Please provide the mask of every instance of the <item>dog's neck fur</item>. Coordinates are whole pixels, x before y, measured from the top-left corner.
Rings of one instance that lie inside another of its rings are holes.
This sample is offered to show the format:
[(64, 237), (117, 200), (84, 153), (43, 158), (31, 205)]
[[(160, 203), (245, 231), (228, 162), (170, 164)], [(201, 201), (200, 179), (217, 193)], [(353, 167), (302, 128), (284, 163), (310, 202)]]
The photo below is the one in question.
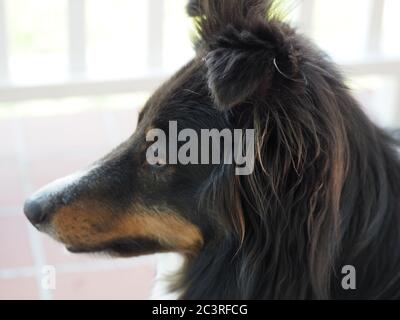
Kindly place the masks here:
[[(269, 262), (269, 253), (254, 252), (254, 256), (249, 260), (248, 252), (240, 251), (236, 252), (238, 246), (228, 239), (215, 246), (207, 248), (194, 260), (184, 266), (180, 281), (177, 284), (183, 291), (179, 298), (184, 299), (270, 299), (278, 297), (285, 299), (289, 299), (295, 297), (311, 298), (310, 280), (306, 278), (306, 270), (299, 269), (292, 274), (292, 278), (285, 279), (285, 282), (290, 282), (290, 286), (276, 283), (279, 274), (285, 272), (284, 270), (278, 270), (280, 266)], [(277, 276), (275, 279), (273, 275)]]
[[(392, 148), (387, 145), (383, 136), (376, 139), (382, 143), (361, 155), (356, 155), (370, 158), (367, 162), (368, 167), (362, 180), (371, 181), (369, 185), (359, 183), (358, 168), (354, 167), (349, 172), (343, 192), (341, 207), (341, 228), (340, 249), (335, 257), (328, 295), (324, 298), (391, 298), (400, 296), (400, 243), (398, 227), (400, 223), (399, 208), (400, 186), (399, 188), (400, 171), (398, 157)], [(312, 286), (312, 279), (307, 260), (307, 244), (301, 241), (292, 248), (298, 257), (290, 256), (286, 248), (275, 245), (269, 247), (258, 238), (249, 236), (239, 251), (237, 240), (230, 238), (208, 244), (196, 258), (187, 260), (170, 255), (167, 260), (163, 260), (158, 275), (165, 295), (156, 297), (170, 299), (180, 298), (187, 299), (311, 299), (317, 297)], [(357, 272), (357, 290), (344, 291), (341, 285), (342, 275), (341, 270), (344, 265), (353, 265)], [(261, 231), (247, 229), (248, 233)], [(383, 132), (379, 130), (375, 133), (379, 136)], [(387, 270), (383, 274), (377, 270)]]
[[(394, 149), (397, 143), (369, 120), (349, 92), (340, 73), (328, 58), (306, 40), (292, 32), (286, 26), (273, 21), (247, 24), (255, 17), (247, 15), (263, 11), (270, 7), (271, 1), (237, 1), (237, 7), (230, 1), (220, 1), (204, 1), (207, 5), (197, 7), (201, 18), (200, 30), (207, 54), (204, 59), (207, 69), (208, 85), (219, 109), (229, 113), (231, 122), (239, 128), (258, 128), (256, 138), (257, 159), (254, 172), (248, 177), (234, 178), (227, 169), (218, 171), (219, 175), (210, 178), (212, 195), (207, 204), (218, 206), (213, 209), (223, 221), (229, 220), (234, 228), (226, 228), (228, 235), (218, 242), (207, 243), (198, 256), (185, 262), (172, 290), (179, 290), (183, 299), (257, 299), (400, 298), (400, 160)], [(342, 267), (346, 265), (353, 265), (357, 272), (357, 290), (346, 291), (341, 287)], [(286, 63), (287, 72), (283, 73), (276, 65), (276, 53), (282, 51), (278, 66)], [(252, 63), (242, 65), (244, 53)], [(259, 65), (266, 65), (265, 73), (258, 72)], [(232, 10), (243, 10), (242, 15), (230, 14)], [(258, 50), (253, 46), (260, 43)], [(232, 24), (237, 27), (225, 27)]]

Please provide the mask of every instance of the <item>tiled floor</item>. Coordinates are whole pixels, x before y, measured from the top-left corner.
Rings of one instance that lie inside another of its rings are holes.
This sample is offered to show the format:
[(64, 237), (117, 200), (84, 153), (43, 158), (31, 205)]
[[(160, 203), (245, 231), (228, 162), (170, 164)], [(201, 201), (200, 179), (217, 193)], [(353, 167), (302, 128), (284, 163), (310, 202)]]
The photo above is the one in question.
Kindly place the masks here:
[[(37, 188), (51, 181), (88, 165), (107, 152), (132, 133), (136, 122), (137, 111), (133, 109), (113, 111), (93, 111), (64, 116), (15, 118), (0, 119), (0, 299), (145, 299), (149, 297), (154, 275), (154, 257), (114, 260), (96, 257), (70, 254), (60, 245), (33, 229), (27, 222), (22, 213), (22, 205), (24, 198)], [(47, 289), (41, 284), (46, 278), (43, 267), (50, 264), (56, 268), (55, 289)]]

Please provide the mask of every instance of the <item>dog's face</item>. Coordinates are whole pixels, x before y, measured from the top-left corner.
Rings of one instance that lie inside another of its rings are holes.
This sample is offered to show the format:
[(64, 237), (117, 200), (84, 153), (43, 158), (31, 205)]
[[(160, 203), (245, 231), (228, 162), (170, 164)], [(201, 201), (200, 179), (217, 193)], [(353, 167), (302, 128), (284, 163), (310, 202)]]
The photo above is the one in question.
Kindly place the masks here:
[[(288, 100), (292, 99), (296, 88), (304, 91), (304, 83), (300, 64), (301, 60), (300, 50), (291, 30), (284, 25), (265, 22), (265, 14), (268, 3), (260, 0), (238, 1), (238, 6), (233, 6), (230, 1), (216, 1), (190, 1), (189, 12), (198, 17), (199, 37), (196, 47), (196, 57), (158, 90), (149, 100), (140, 115), (138, 126), (131, 138), (87, 170), (55, 182), (37, 192), (25, 203), (25, 212), (29, 220), (40, 230), (46, 232), (66, 245), (73, 252), (107, 252), (112, 254), (128, 256), (166, 251), (176, 251), (187, 254), (195, 254), (210, 241), (217, 240), (233, 231), (240, 244), (244, 237), (245, 218), (240, 194), (245, 189), (254, 192), (259, 184), (258, 176), (263, 176), (266, 170), (262, 161), (267, 161), (272, 166), (279, 167), (279, 152), (268, 150), (268, 158), (265, 154), (267, 137), (280, 138), (281, 132), (271, 134), (273, 128), (265, 125), (277, 117), (277, 110), (271, 117), (269, 111), (274, 111), (274, 104), (279, 106), (284, 102), (267, 97), (267, 92), (276, 93), (290, 87)], [(197, 134), (203, 129), (214, 129), (221, 130), (249, 129), (256, 132), (254, 161), (260, 174), (252, 173), (244, 187), (234, 172), (232, 164), (169, 164), (168, 154), (153, 165), (146, 159), (147, 151), (152, 143), (145, 138), (152, 129), (160, 129), (168, 135), (170, 122), (176, 122), (179, 130), (190, 128)], [(278, 168), (273, 171), (278, 177), (282, 169)], [(261, 190), (260, 198), (265, 198), (265, 190)], [(271, 143), (273, 149), (278, 144)], [(272, 181), (269, 175), (267, 184)]]
[(166, 251), (176, 251), (188, 254), (196, 253), (202, 246), (208, 237), (212, 237), (210, 225), (212, 219), (206, 214), (199, 214), (198, 200), (213, 168), (213, 165), (171, 165), (162, 160), (152, 165), (146, 160), (146, 152), (152, 142), (145, 141), (148, 131), (153, 128), (163, 129), (168, 135), (169, 121), (176, 121), (179, 128), (190, 128), (198, 131), (203, 128), (220, 128), (228, 126), (221, 112), (217, 111), (209, 97), (206, 81), (203, 61), (195, 59), (182, 69), (153, 95), (140, 113), (137, 129), (129, 139), (86, 171), (55, 181), (37, 192), (25, 204), (26, 215), (35, 226), (65, 244), (71, 252), (105, 252), (115, 255), (131, 256)]

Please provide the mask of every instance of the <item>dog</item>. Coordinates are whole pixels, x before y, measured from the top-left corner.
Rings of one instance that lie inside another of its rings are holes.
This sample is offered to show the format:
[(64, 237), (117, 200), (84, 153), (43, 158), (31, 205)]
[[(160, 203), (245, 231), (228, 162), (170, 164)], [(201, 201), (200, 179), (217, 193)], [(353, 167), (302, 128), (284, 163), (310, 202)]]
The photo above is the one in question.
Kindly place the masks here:
[[(400, 163), (397, 150), (399, 142), (370, 121), (350, 93), (339, 70), (331, 60), (305, 37), (274, 15), (275, 2), (268, 0), (190, 0), (187, 9), (196, 24), (197, 38), (195, 42), (196, 56), (155, 92), (140, 113), (137, 129), (129, 139), (88, 169), (49, 184), (25, 201), (24, 212), (34, 226), (64, 244), (70, 252), (100, 252), (116, 256), (132, 257), (146, 254), (174, 252), (183, 258), (182, 267), (171, 280), (169, 292), (178, 292), (181, 299), (400, 299)], [(255, 137), (254, 169), (249, 175), (236, 175), (233, 164), (173, 164), (160, 160), (150, 165), (146, 159), (146, 151), (150, 145), (146, 138), (148, 131), (155, 128), (167, 131), (169, 121), (175, 121), (179, 128), (189, 128), (197, 132), (203, 129), (252, 129)], [(345, 287), (343, 270), (354, 270), (355, 284)]]

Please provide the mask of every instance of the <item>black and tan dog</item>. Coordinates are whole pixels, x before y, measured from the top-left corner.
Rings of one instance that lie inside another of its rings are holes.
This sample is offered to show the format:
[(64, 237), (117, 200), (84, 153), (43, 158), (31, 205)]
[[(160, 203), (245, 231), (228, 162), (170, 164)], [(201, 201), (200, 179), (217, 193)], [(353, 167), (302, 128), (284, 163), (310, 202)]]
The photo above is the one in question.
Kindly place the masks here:
[[(190, 2), (188, 8), (198, 27), (195, 58), (179, 71), (152, 96), (141, 113), (137, 129), (129, 139), (86, 171), (50, 184), (27, 200), (25, 207), (26, 217), (38, 228), (63, 243), (71, 252), (102, 252), (119, 256), (134, 256), (159, 252), (177, 252), (185, 256), (185, 263), (171, 289), (181, 291), (181, 298), (255, 298), (259, 299), (400, 298), (400, 162), (395, 150), (396, 142), (368, 120), (349, 93), (340, 74), (328, 58), (289, 26), (273, 17), (272, 1), (263, 0), (200, 0)], [(177, 121), (179, 128), (255, 129), (255, 169), (250, 176), (236, 176), (232, 165), (169, 165), (167, 161), (151, 165), (146, 160), (146, 134), (152, 127), (167, 130), (169, 121)], [(357, 273), (357, 287), (353, 290), (344, 290), (341, 285), (341, 270), (344, 265), (353, 265)]]

